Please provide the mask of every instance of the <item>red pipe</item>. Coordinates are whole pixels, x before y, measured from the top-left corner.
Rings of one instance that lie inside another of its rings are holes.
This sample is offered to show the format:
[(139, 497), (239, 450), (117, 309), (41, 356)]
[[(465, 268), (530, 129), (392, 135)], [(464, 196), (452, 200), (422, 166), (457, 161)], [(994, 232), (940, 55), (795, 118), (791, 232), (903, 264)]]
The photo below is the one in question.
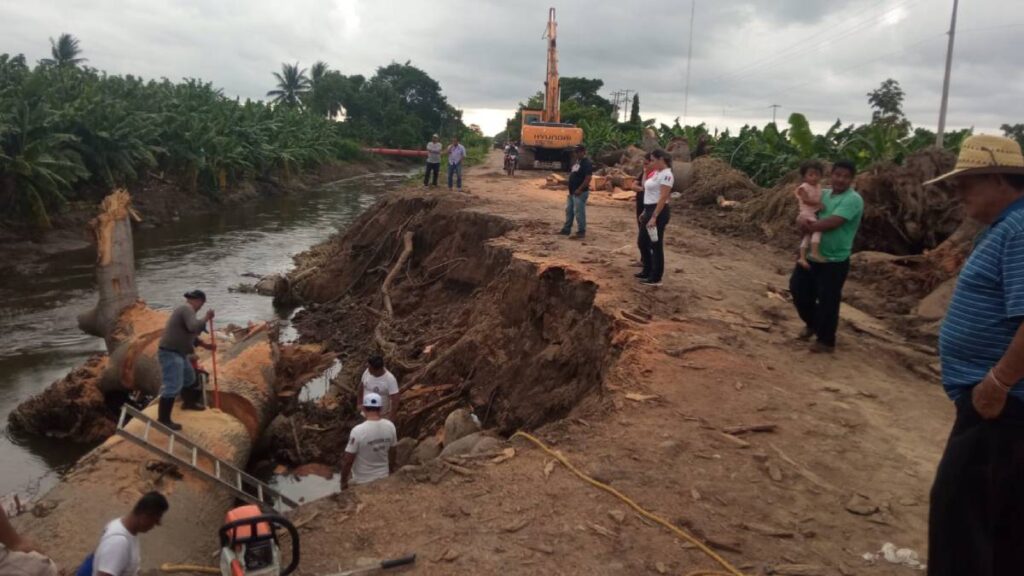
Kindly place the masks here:
[(375, 154), (408, 157), (427, 157), (427, 151), (423, 150), (394, 149), (386, 148), (365, 148), (364, 152)]

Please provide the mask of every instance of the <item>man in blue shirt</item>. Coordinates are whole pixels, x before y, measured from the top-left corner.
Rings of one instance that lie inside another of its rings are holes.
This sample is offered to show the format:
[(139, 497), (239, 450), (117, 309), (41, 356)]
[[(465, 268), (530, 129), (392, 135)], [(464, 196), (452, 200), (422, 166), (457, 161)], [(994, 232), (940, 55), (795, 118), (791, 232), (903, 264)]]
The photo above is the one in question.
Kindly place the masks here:
[(453, 187), (453, 176), (456, 180), (457, 190), (462, 191), (462, 163), (467, 153), (466, 149), (460, 142), (459, 137), (454, 137), (451, 145), (447, 148), (448, 160), (448, 187), (451, 191)]
[(956, 419), (931, 491), (928, 575), (1010, 576), (1024, 574), (1024, 385), (1024, 226), (1024, 156), (1016, 140), (979, 134), (964, 141), (955, 170), (926, 184), (946, 181), (959, 195), (967, 216), (989, 227), (976, 240), (973, 252), (963, 266), (940, 333), (940, 355), (944, 389), (956, 405)]

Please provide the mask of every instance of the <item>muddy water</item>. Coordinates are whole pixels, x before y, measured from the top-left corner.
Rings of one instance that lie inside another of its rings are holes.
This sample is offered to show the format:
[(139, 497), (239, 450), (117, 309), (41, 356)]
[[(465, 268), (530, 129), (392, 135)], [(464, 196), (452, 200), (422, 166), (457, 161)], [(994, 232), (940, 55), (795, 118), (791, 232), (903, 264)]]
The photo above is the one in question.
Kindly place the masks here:
[[(230, 287), (255, 281), (244, 274), (264, 275), (289, 270), (292, 256), (349, 224), (376, 199), (382, 180), (395, 185), (404, 175), (345, 180), (313, 192), (257, 201), (245, 206), (232, 207), (218, 214), (183, 217), (179, 223), (155, 229), (138, 228), (135, 235), (137, 281), (141, 295), (152, 307), (169, 308), (179, 303), (184, 292), (192, 288), (204, 289), (221, 325), (257, 320), (286, 319), (293, 311), (273, 309), (270, 298), (228, 291)], [(32, 493), (50, 487), (60, 473), (91, 447), (74, 445), (58, 439), (18, 439), (6, 433), (7, 416), (19, 402), (38, 392), (93, 353), (104, 349), (101, 340), (79, 333), (75, 316), (95, 303), (92, 249), (54, 256), (43, 262), (43, 268), (26, 277), (0, 277), (0, 423), (6, 431), (0, 439), (0, 495), (15, 491)]]

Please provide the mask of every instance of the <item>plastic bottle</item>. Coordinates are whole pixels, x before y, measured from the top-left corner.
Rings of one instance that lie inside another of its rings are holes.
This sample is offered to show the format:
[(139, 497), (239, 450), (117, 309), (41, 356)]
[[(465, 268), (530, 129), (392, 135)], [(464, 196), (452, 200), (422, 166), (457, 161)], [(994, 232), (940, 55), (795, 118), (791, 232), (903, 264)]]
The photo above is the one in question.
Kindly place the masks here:
[(658, 231), (656, 225), (648, 225), (646, 229), (651, 241), (653, 242), (657, 242), (659, 238)]

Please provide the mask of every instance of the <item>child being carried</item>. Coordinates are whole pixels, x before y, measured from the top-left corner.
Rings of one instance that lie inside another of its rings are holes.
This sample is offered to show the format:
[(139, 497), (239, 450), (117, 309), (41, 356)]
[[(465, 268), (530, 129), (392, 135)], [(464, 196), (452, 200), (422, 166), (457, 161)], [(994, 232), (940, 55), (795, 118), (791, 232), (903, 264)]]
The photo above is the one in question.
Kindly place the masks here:
[[(822, 164), (814, 159), (801, 164), (800, 171), (802, 182), (794, 192), (799, 202), (799, 210), (796, 223), (812, 223), (817, 221), (817, 214), (822, 208), (821, 200), (822, 196), (820, 182), (824, 169)], [(819, 251), (821, 232), (812, 232), (804, 235), (800, 243), (798, 264), (805, 269), (811, 268), (808, 259), (808, 248), (812, 260), (817, 261), (823, 260)]]

